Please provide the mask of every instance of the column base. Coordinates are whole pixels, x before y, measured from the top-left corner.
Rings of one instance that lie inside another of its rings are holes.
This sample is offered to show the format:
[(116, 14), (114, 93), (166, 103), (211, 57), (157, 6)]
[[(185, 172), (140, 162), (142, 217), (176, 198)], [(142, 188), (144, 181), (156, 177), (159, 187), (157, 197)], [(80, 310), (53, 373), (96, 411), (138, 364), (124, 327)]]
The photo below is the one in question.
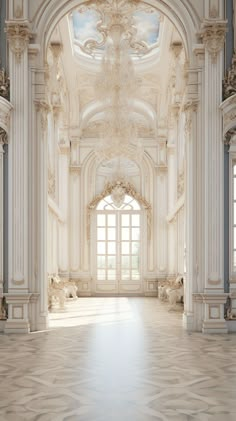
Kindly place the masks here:
[(29, 322), (21, 320), (19, 320), (7, 319), (6, 324), (5, 322), (4, 333), (7, 334), (28, 334), (30, 331), (30, 327)]
[(202, 331), (202, 333), (207, 334), (227, 334), (228, 332), (228, 328), (227, 324), (225, 320), (207, 320), (203, 322)]
[(48, 330), (49, 326), (49, 316), (47, 315), (43, 315), (45, 316), (39, 316), (36, 322), (36, 327), (35, 331), (43, 331)]
[(12, 292), (10, 291), (9, 293), (5, 294), (6, 302), (8, 305), (8, 318), (5, 325), (4, 332), (7, 333), (30, 333), (29, 312), (29, 304), (30, 298), (32, 294), (28, 293)]
[(194, 318), (193, 313), (186, 313), (184, 312), (183, 314), (182, 323), (185, 330), (190, 331), (194, 331)]

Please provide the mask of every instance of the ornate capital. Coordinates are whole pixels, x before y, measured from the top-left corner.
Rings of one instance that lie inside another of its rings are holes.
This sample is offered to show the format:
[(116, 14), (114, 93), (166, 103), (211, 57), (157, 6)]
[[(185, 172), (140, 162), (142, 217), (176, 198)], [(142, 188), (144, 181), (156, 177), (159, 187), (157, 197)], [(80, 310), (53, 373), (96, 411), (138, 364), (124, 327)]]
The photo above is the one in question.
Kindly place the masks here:
[(43, 132), (46, 132), (48, 121), (47, 123), (47, 118), (48, 114), (50, 111), (50, 107), (46, 102), (40, 101), (35, 101), (36, 109), (39, 113), (40, 111), (41, 121), (41, 127)]
[(222, 50), (224, 45), (226, 33), (227, 31), (227, 21), (223, 21), (221, 20), (219, 21), (205, 20), (202, 25), (200, 36), (202, 39), (205, 46), (205, 47), (211, 56), (212, 58), (212, 62), (215, 63), (217, 58), (218, 53)]
[(197, 102), (195, 101), (188, 101), (184, 106), (183, 110), (185, 113), (185, 134), (186, 136), (190, 135), (192, 128), (192, 113), (197, 111)]
[(6, 29), (7, 37), (9, 44), (9, 46), (11, 50), (15, 56), (18, 63), (20, 63), (22, 54), (26, 48), (29, 42), (31, 35), (28, 22), (17, 23), (15, 22), (6, 22)]

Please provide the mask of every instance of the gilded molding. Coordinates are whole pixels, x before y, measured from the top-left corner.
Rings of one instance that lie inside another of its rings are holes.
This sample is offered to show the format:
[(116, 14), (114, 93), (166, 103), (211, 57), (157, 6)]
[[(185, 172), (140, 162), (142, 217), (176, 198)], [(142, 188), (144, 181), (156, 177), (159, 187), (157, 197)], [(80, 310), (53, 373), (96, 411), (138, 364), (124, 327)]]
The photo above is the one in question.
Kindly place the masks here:
[(227, 30), (227, 21), (218, 20), (214, 21), (210, 20), (205, 20), (202, 24), (200, 35), (201, 39), (202, 39), (206, 49), (208, 51), (212, 58), (212, 62), (216, 64), (216, 60), (219, 53), (223, 48), (225, 42), (225, 38)]
[(15, 56), (16, 58), (17, 63), (20, 63), (22, 55), (28, 45), (31, 34), (29, 27), (29, 23), (27, 21), (25, 22), (20, 23), (12, 22), (8, 21), (7, 23), (6, 21), (6, 31), (10, 49)]

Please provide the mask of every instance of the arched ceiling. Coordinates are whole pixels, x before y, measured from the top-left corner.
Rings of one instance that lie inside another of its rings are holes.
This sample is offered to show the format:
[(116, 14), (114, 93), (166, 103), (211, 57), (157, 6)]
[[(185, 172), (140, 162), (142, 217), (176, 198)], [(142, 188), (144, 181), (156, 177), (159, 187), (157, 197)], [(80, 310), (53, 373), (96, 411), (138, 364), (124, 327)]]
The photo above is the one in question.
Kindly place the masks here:
[[(168, 130), (170, 108), (173, 101), (173, 86), (178, 84), (178, 96), (183, 95), (184, 87), (184, 78), (185, 54), (181, 39), (177, 31), (169, 19), (157, 11), (153, 13), (146, 14), (147, 19), (145, 25), (139, 24), (144, 12), (137, 12), (138, 29), (137, 33), (140, 42), (144, 41), (151, 49), (145, 54), (137, 54), (137, 51), (130, 51), (138, 82), (138, 87), (133, 105), (133, 116), (139, 122), (140, 130), (140, 136), (145, 137), (156, 136), (159, 127), (163, 130)], [(81, 9), (78, 18), (78, 7), (74, 12), (70, 13), (61, 20), (55, 29), (50, 41), (62, 44), (61, 64), (70, 103), (69, 110), (69, 124), (73, 129), (77, 128), (80, 136), (88, 130), (87, 136), (92, 137), (96, 136), (98, 126), (103, 117), (103, 105), (96, 99), (95, 90), (96, 79), (100, 69), (100, 59), (104, 46), (97, 49), (94, 54), (88, 54), (81, 50), (79, 45), (94, 37), (95, 41), (100, 41), (99, 36), (96, 32), (96, 12), (91, 13), (86, 16)], [(178, 60), (179, 72), (176, 67), (176, 58), (178, 54)], [(178, 74), (182, 75), (182, 81), (178, 81)], [(84, 26), (78, 27), (82, 20)], [(78, 43), (75, 47), (75, 37)]]

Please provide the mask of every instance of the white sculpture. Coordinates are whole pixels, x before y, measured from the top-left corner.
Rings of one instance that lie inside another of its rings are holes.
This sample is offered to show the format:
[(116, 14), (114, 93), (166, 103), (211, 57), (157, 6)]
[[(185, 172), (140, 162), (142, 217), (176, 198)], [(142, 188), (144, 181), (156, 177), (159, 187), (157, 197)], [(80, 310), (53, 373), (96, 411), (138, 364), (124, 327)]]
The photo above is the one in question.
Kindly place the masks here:
[(171, 310), (175, 309), (177, 303), (182, 301), (183, 300), (184, 292), (184, 284), (183, 286), (184, 281), (183, 277), (180, 275), (173, 281), (174, 280), (169, 280), (165, 282), (158, 286), (158, 296), (161, 301), (168, 301), (171, 306)]

